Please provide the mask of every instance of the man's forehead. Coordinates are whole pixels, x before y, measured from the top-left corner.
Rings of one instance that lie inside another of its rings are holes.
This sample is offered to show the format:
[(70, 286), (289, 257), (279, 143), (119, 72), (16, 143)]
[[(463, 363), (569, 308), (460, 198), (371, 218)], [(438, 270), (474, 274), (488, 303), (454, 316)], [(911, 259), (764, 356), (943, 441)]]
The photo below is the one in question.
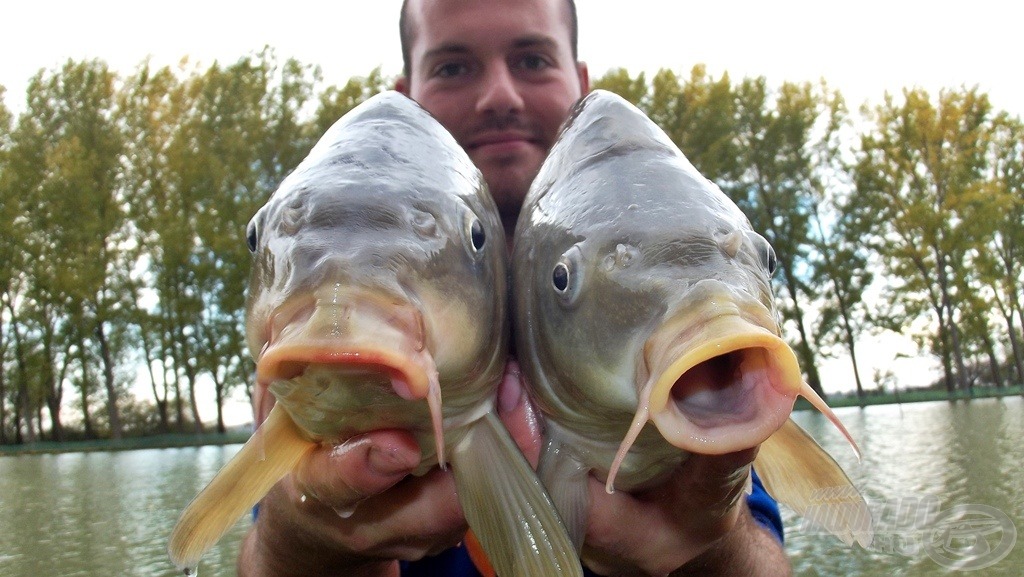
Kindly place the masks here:
[[(527, 33), (513, 38), (508, 42), (508, 47), (515, 50), (552, 50), (558, 47), (557, 41), (551, 36)], [(440, 55), (457, 54), (466, 54), (472, 52), (473, 48), (469, 43), (457, 40), (445, 40), (427, 48), (423, 56), (429, 58)]]
[[(427, 43), (434, 45), (425, 47), (431, 53), (440, 50), (449, 51), (464, 51), (469, 49), (474, 32), (488, 39), (494, 39), (495, 35), (505, 31), (509, 47), (540, 47), (546, 45), (557, 46), (561, 41), (570, 42), (569, 13), (566, 0), (408, 0), (406, 9), (412, 43), (427, 37)], [(496, 17), (514, 12), (518, 17), (511, 22)]]

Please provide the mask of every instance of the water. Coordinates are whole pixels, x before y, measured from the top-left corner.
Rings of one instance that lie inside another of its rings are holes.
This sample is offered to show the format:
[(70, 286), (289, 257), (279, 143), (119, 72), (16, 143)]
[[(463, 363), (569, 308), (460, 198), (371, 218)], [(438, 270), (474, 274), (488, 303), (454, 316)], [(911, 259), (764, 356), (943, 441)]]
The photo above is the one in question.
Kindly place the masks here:
[[(843, 409), (836, 411), (862, 448), (864, 458), (860, 465), (841, 437), (818, 412), (799, 412), (793, 417), (837, 459), (870, 502), (880, 530), (869, 549), (849, 548), (834, 539), (807, 531), (795, 515), (783, 509), (788, 551), (797, 575), (822, 576), (910, 577), (943, 575), (1024, 576), (1024, 444), (1024, 403), (1020, 397), (953, 403), (942, 402)], [(950, 510), (965, 511), (965, 515), (945, 518), (982, 522), (953, 532), (951, 542), (937, 539), (952, 524), (941, 522)], [(974, 571), (955, 563), (971, 559), (971, 546), (978, 557)], [(1002, 560), (990, 565), (1000, 553), (1000, 546), (1012, 548)], [(928, 516), (929, 508), (938, 518)]]
[[(952, 577), (969, 574), (954, 565), (969, 547), (988, 547), (994, 556), (1001, 545), (1014, 544), (1003, 560), (968, 573), (972, 575), (1017, 577), (1024, 574), (1024, 534), (1020, 535), (1021, 543), (1009, 542), (1007, 523), (1024, 533), (1024, 482), (1021, 478), (1024, 459), (1024, 402), (1017, 398), (952, 404), (943, 402), (837, 410), (865, 453), (860, 465), (840, 435), (816, 412), (800, 412), (794, 417), (843, 465), (877, 511), (887, 516), (885, 530), (869, 549), (849, 548), (830, 536), (817, 534), (784, 508), (788, 552), (797, 575), (815, 577), (837, 576), (908, 577), (941, 575)], [(166, 560), (166, 540), (181, 509), (241, 446), (101, 453), (0, 457), (0, 576), (9, 577), (73, 576), (171, 576), (180, 574)], [(199, 577), (232, 576), (239, 542), (250, 524), (244, 517), (201, 561)], [(931, 518), (915, 525), (913, 518), (930, 504), (938, 514), (960, 506), (982, 520), (946, 544), (928, 549), (935, 528), (949, 527)]]
[[(0, 457), (0, 574), (5, 577), (80, 576), (175, 576), (181, 574), (170, 564), (166, 552), (167, 539), (181, 510), (242, 445), (234, 446)], [(238, 544), (249, 524), (242, 520), (201, 560), (200, 577), (233, 576)]]

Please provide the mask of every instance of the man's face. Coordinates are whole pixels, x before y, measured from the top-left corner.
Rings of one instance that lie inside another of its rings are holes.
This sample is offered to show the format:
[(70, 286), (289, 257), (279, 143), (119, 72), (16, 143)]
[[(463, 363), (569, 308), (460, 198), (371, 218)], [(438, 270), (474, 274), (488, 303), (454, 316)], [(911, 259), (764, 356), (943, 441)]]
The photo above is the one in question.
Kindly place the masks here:
[(513, 225), (526, 193), (557, 136), (558, 130), (574, 103), (589, 89), (586, 68), (572, 57), (568, 12), (564, 0), (418, 0), (409, 3), (408, 16), (412, 32), (409, 46), (411, 73), (395, 86), (425, 107), (453, 134), (483, 174), (508, 226)]

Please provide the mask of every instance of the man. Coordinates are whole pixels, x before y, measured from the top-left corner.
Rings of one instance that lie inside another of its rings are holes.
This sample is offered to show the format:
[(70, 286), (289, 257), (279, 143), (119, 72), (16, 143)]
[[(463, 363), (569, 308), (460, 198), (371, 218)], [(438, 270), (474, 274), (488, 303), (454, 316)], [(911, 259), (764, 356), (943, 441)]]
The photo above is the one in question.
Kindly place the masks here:
[[(586, 65), (577, 60), (575, 7), (570, 0), (406, 0), (400, 24), (405, 68), (395, 87), (419, 102), (448, 128), (480, 168), (501, 211), (507, 234), (510, 239), (523, 199), (572, 105), (590, 89)], [(258, 519), (243, 544), (238, 566), (241, 577), (300, 575), (392, 576), (415, 573), (417, 564), (397, 563), (447, 552), (417, 574), (472, 575), (461, 549), (452, 551), (467, 529), (450, 472), (435, 469), (421, 477), (406, 476), (419, 461), (419, 448), (407, 431), (385, 430), (368, 433), (335, 449), (319, 448), (301, 469), (278, 484), (262, 502)], [(753, 519), (742, 488), (755, 450), (721, 457), (693, 457), (664, 485), (640, 494), (605, 493), (603, 484), (591, 478), (591, 509), (583, 555), (586, 567), (601, 575), (787, 575), (790, 569), (778, 538)], [(499, 414), (531, 462), (536, 463), (540, 448), (540, 425), (525, 395), (516, 364), (511, 360), (499, 391)]]

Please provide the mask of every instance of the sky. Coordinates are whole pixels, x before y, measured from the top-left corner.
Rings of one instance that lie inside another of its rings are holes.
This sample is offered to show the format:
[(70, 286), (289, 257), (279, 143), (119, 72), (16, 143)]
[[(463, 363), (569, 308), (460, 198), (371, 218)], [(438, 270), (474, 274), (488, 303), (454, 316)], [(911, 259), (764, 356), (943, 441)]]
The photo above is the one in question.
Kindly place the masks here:
[[(979, 87), (997, 108), (1024, 116), (1024, 75), (1020, 74), (1022, 50), (1018, 26), (1024, 21), (1024, 4), (999, 0), (974, 0), (968, 2), (897, 0), (822, 1), (818, 0), (732, 1), (636, 0), (577, 0), (580, 28), (580, 57), (590, 65), (592, 79), (615, 67), (651, 74), (664, 67), (687, 76), (694, 63), (704, 63), (715, 78), (727, 70), (732, 78), (765, 76), (770, 85), (825, 79), (844, 94), (851, 106), (880, 101), (885, 90), (897, 96), (904, 87), (922, 87), (934, 95), (942, 88)], [(163, 3), (121, 0), (53, 1), (5, 3), (0, 13), (0, 85), (7, 87), (6, 105), (20, 111), (28, 79), (41, 69), (53, 70), (69, 59), (101, 58), (117, 71), (130, 72), (149, 56), (157, 65), (176, 64), (184, 55), (201, 64), (233, 62), (270, 44), (280, 56), (322, 66), (327, 82), (340, 83), (380, 66), (385, 75), (397, 75), (402, 67), (396, 27), (400, 0), (266, 1), (181, 0)]]
[[(898, 97), (904, 88), (919, 87), (936, 96), (941, 89), (977, 88), (988, 95), (994, 107), (1024, 117), (1024, 79), (1019, 26), (1024, 20), (1024, 4), (992, 0), (966, 2), (899, 0), (822, 1), (818, 0), (730, 1), (638, 0), (577, 0), (580, 30), (579, 51), (594, 79), (617, 67), (650, 75), (665, 67), (687, 77), (693, 64), (704, 63), (715, 78), (728, 71), (734, 82), (745, 77), (765, 76), (770, 86), (823, 79), (844, 94), (852, 110), (866, 102), (878, 104), (886, 92)], [(379, 65), (386, 76), (398, 75), (402, 66), (396, 25), (401, 0), (253, 1), (182, 0), (159, 3), (134, 0), (51, 1), (6, 3), (0, 10), (0, 85), (6, 87), (5, 104), (16, 113), (22, 110), (27, 81), (41, 69), (56, 70), (67, 60), (102, 59), (113, 69), (127, 75), (148, 57), (154, 65), (174, 65), (184, 57), (201, 66), (232, 62), (270, 45), (281, 60), (291, 57), (322, 67), (326, 83), (342, 84), (351, 76), (363, 76)], [(910, 376), (901, 385), (924, 385), (936, 376), (934, 363), (917, 358), (913, 345), (893, 334), (864, 343), (862, 374), (869, 382), (876, 368)], [(827, 392), (853, 389), (849, 360), (839, 359), (821, 367)], [(229, 408), (232, 423), (248, 417), (246, 400), (238, 399)], [(204, 412), (204, 419), (213, 419), (212, 410)]]

